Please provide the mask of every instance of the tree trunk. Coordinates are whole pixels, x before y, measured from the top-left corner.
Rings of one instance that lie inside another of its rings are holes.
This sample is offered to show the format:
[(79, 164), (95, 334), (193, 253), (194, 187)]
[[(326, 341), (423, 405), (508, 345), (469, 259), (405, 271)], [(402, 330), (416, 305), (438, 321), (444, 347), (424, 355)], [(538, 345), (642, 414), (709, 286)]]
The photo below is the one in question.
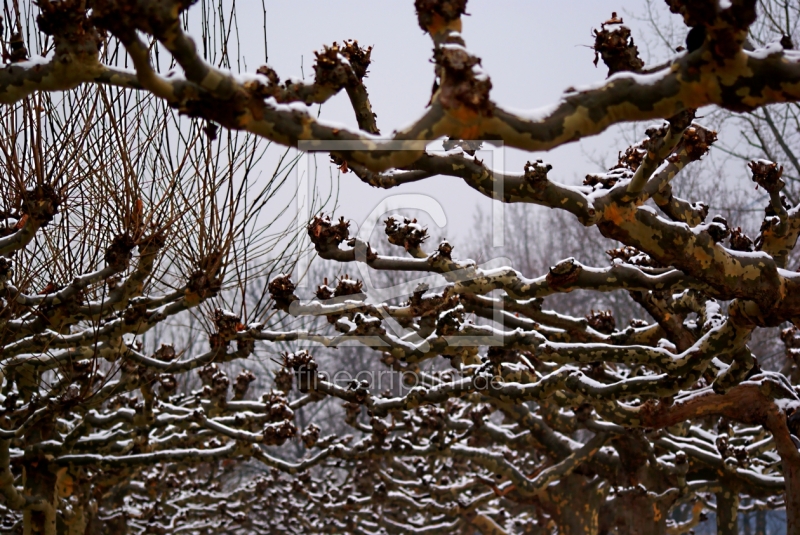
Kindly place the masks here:
[(738, 491), (728, 488), (721, 491), (716, 494), (717, 509), (716, 514), (718, 535), (739, 535), (738, 522), (739, 495)]
[(800, 454), (791, 437), (784, 414), (774, 410), (767, 415), (767, 427), (772, 433), (776, 444), (776, 448), (781, 458), (782, 468), (785, 484), (785, 497), (787, 528), (787, 534), (793, 534), (800, 533)]
[(55, 489), (56, 476), (48, 468), (48, 463), (43, 459), (36, 459), (25, 462), (24, 466), (25, 472), (25, 494), (41, 498), (40, 506), (35, 509), (26, 509), (23, 515), (24, 535), (57, 535), (56, 524), (56, 502)]
[(584, 476), (576, 474), (570, 474), (558, 484), (547, 487), (542, 506), (558, 525), (558, 535), (597, 535), (599, 531), (599, 518), (600, 508), (604, 500), (604, 491), (598, 488), (596, 482), (590, 481)]
[(643, 487), (634, 487), (618, 492), (614, 500), (605, 502), (601, 516), (601, 532), (615, 533), (619, 535), (667, 535), (667, 518), (669, 507), (652, 499)]
[(785, 495), (787, 526), (787, 533), (791, 534), (800, 533), (800, 467), (795, 463), (787, 462), (786, 457), (782, 455), (784, 476), (786, 489)]
[(766, 535), (766, 511), (762, 510), (757, 510), (755, 517), (755, 535)]
[[(23, 535), (57, 535), (56, 514), (57, 503), (56, 488), (57, 475), (51, 469), (48, 461), (40, 452), (26, 457), (23, 462), (23, 480), (24, 494), (41, 500), (37, 506), (26, 509), (23, 514)], [(50, 439), (53, 433), (53, 420), (43, 419), (27, 433), (25, 438), (27, 443), (39, 443)]]

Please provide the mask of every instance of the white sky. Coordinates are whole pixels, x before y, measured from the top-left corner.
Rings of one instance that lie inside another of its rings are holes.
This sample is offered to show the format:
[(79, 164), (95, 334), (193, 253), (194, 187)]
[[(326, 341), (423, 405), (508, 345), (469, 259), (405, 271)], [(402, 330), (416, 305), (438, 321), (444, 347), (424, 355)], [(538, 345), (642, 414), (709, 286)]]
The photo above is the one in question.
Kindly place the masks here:
[[(470, 0), (462, 31), (468, 48), (479, 57), (493, 84), (492, 99), (503, 106), (521, 109), (539, 108), (557, 101), (565, 88), (605, 79), (605, 65), (593, 66), (592, 31), (617, 10), (638, 37), (653, 32), (633, 16), (645, 13), (645, 0), (567, 0), (559, 2), (540, 0)], [(421, 115), (428, 100), (433, 79), (432, 43), (418, 26), (412, 0), (297, 0), (290, 2), (265, 0), (269, 63), (283, 79), (293, 76), (313, 79), (313, 51), (338, 40), (355, 39), (362, 45), (374, 45), (371, 68), (365, 81), (382, 133), (387, 134), (412, 122)], [(359, 223), (385, 196), (400, 193), (424, 193), (436, 199), (444, 209), (449, 223), (440, 231), (431, 230), (434, 237), (445, 236), (457, 244), (470, 232), (477, 209), (489, 212), (491, 202), (453, 177), (436, 177), (386, 192), (363, 184), (351, 173), (341, 179), (340, 209), (335, 212)], [(541, 158), (554, 165), (550, 177), (563, 182), (575, 183), (588, 173), (600, 170), (593, 159), (609, 164), (616, 161), (617, 151), (626, 148), (617, 129), (603, 135), (555, 149), (545, 154), (506, 150), (504, 158), (506, 171), (521, 171), (525, 161)], [(263, 18), (260, 0), (238, 1), (241, 48), (249, 72), (264, 63)], [(321, 108), (321, 118), (355, 127), (355, 118), (344, 90)], [(667, 12), (663, 2), (653, 4), (663, 12)]]

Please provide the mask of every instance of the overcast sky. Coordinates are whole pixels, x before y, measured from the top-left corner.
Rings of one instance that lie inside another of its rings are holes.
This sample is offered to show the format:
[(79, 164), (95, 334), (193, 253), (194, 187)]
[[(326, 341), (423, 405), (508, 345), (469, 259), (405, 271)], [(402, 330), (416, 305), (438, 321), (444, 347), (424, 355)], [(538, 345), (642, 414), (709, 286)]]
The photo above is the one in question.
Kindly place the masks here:
[[(493, 84), (492, 99), (507, 108), (534, 109), (556, 102), (567, 87), (603, 80), (607, 72), (601, 61), (600, 67), (593, 66), (592, 31), (615, 11), (622, 15), (637, 37), (653, 33), (645, 23), (635, 19), (646, 12), (645, 0), (516, 0), (470, 0), (462, 34), (471, 52), (479, 57)], [(422, 114), (430, 96), (433, 74), (431, 41), (418, 26), (412, 0), (371, 1), (359, 0), (296, 0), (292, 2), (265, 0), (268, 62), (283, 79), (291, 76), (313, 78), (313, 52), (334, 41), (353, 38), (363, 45), (373, 45), (372, 62), (366, 83), (381, 131), (387, 134), (412, 122)], [(491, 202), (453, 177), (436, 177), (387, 192), (368, 187), (351, 174), (342, 175), (338, 215), (343, 215), (358, 224), (385, 196), (398, 193), (424, 193), (439, 201), (448, 219), (447, 227), (432, 234), (456, 241), (468, 234), (478, 208), (488, 212)], [(618, 129), (609, 133), (540, 154), (506, 149), (504, 160), (506, 170), (521, 171), (525, 161), (542, 158), (555, 166), (550, 176), (559, 181), (575, 183), (589, 172), (598, 171), (597, 158), (607, 163), (615, 161), (618, 150), (626, 148)], [(247, 70), (252, 71), (264, 62), (263, 19), (259, 0), (238, 3), (240, 37)], [(344, 91), (320, 108), (320, 119), (356, 126), (355, 117)], [(667, 12), (660, 1), (654, 4), (662, 12)]]

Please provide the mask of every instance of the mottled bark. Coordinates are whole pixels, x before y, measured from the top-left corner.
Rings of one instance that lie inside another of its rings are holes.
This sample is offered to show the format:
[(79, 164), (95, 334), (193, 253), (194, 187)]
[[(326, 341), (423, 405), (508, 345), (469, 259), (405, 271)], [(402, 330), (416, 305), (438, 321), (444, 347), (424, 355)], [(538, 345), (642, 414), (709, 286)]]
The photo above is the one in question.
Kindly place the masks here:
[(739, 535), (738, 511), (739, 505), (739, 494), (738, 489), (724, 488), (716, 494), (716, 509), (717, 531), (718, 535)]
[(600, 533), (616, 533), (620, 535), (667, 535), (667, 522), (671, 501), (664, 502), (651, 495), (642, 486), (619, 490), (611, 501), (606, 502), (601, 513), (602, 522)]
[(542, 499), (542, 506), (555, 520), (559, 528), (559, 534), (568, 535), (594, 535), (598, 534), (600, 510), (605, 496), (606, 490), (600, 487), (597, 481), (592, 481), (581, 475), (573, 474), (561, 480), (558, 485), (554, 485), (548, 488), (546, 495)]
[(29, 460), (23, 464), (25, 479), (23, 490), (24, 494), (36, 500), (27, 506), (23, 514), (24, 524), (24, 535), (56, 535), (56, 509), (57, 505), (56, 486), (56, 475), (51, 471), (46, 459), (40, 457)]
[[(24, 512), (24, 535), (57, 535), (57, 518), (56, 514), (57, 500), (56, 482), (57, 476), (47, 459), (40, 453), (28, 453), (22, 464), (23, 468), (23, 493), (35, 501), (27, 506)], [(49, 439), (53, 437), (53, 420), (45, 419), (29, 432), (25, 439), (30, 445)]]

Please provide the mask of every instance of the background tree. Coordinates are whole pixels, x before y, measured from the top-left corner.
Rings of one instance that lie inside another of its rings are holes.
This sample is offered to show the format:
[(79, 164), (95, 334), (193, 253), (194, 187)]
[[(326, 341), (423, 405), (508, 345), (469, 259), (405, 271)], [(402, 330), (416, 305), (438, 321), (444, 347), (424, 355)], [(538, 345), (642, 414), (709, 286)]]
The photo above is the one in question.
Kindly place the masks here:
[[(190, 455), (199, 439), (205, 449), (198, 461), (234, 456), (233, 449), (208, 446), (209, 437), (185, 439), (168, 430), (154, 420), (153, 407), (163, 397), (202, 388), (202, 380), (185, 373), (215, 360), (227, 342), (212, 343), (205, 334), (226, 317), (214, 309), (244, 310), (253, 319), (270, 317), (264, 294), (271, 271), (289, 263), (296, 244), (280, 219), (286, 200), (277, 193), (295, 162), (284, 155), (271, 178), (256, 175), (267, 145), (251, 135), (223, 132), (206, 121), (185, 121), (153, 96), (102, 85), (86, 85), (64, 93), (37, 92), (2, 107), (0, 154), (0, 352), (2, 356), (2, 531), (17, 533), (106, 533), (115, 528), (124, 532), (148, 525), (148, 506), (136, 513), (121, 509), (135, 487), (169, 464), (169, 459)], [(39, 28), (52, 24), (68, 34), (55, 38), (39, 31), (34, 18), (24, 18), (33, 6), (23, 4), (5, 15), (13, 21), (6, 59), (8, 68), (29, 68), (41, 72), (43, 62), (28, 58), (29, 51), (57, 57), (66, 40), (110, 65), (124, 65), (127, 60), (117, 42), (103, 40), (95, 30), (80, 25), (79, 4), (43, 4)], [(238, 370), (235, 391), (243, 398), (254, 374)], [(155, 367), (141, 367), (134, 359), (144, 354), (156, 355)], [(240, 347), (239, 359), (253, 354), (252, 345)], [(55, 458), (89, 455), (60, 465)], [(169, 363), (185, 355), (193, 356), (175, 368)], [(229, 63), (224, 52), (212, 59), (221, 64)], [(104, 455), (127, 457), (119, 465)], [(200, 473), (213, 474), (216, 466), (205, 465)], [(284, 422), (282, 414), (260, 420)], [(173, 523), (182, 519), (166, 506)]]

